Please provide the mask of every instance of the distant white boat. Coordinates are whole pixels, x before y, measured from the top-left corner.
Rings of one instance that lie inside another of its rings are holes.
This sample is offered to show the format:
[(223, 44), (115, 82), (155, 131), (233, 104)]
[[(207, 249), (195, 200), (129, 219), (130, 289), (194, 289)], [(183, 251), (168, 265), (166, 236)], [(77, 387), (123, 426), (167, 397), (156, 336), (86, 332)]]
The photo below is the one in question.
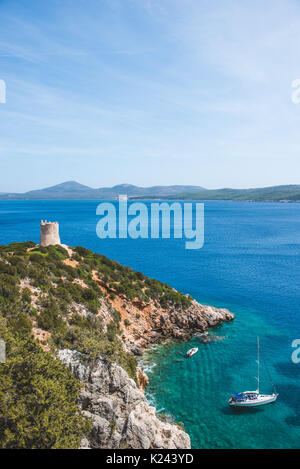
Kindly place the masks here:
[(196, 348), (193, 348), (189, 350), (188, 351), (186, 354), (186, 356), (190, 358), (192, 356), (198, 352), (198, 347), (194, 347)]
[(230, 397), (229, 401), (229, 405), (235, 407), (253, 407), (268, 404), (273, 402), (277, 400), (278, 394), (274, 388), (274, 393), (269, 395), (260, 394), (259, 389), (260, 382), (259, 371), (260, 362), (259, 359), (259, 336), (257, 339), (257, 351), (258, 357), (257, 361), (258, 367), (258, 374), (257, 378), (258, 384), (258, 389), (255, 391), (246, 391), (238, 393), (234, 393), (234, 395)]

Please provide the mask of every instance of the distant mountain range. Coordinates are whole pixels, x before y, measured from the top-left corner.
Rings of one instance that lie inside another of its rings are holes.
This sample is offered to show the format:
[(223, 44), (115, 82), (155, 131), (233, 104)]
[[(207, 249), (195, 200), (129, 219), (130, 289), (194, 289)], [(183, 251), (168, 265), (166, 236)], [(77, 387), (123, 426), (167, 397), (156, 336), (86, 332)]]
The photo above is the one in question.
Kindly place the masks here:
[(39, 190), (35, 190), (24, 193), (0, 193), (0, 200), (64, 200), (93, 199), (104, 200), (115, 199), (120, 195), (126, 195), (131, 199), (195, 200), (217, 200), (277, 202), (300, 202), (300, 185), (287, 185), (248, 189), (233, 189), (227, 188), (211, 190), (198, 186), (180, 185), (143, 187), (127, 184), (122, 184), (111, 187), (93, 188), (74, 181), (69, 181), (60, 184)]
[(111, 187), (97, 188), (99, 189), (92, 188), (74, 181), (69, 181), (53, 186), (38, 190), (35, 190), (24, 193), (0, 193), (0, 200), (16, 200), (20, 199), (31, 200), (75, 199), (115, 199), (120, 195), (127, 194), (128, 198), (135, 197), (167, 197), (172, 196), (178, 193), (184, 193), (188, 194), (205, 190), (204, 188), (199, 186), (178, 185), (170, 186), (154, 186), (146, 188), (136, 186), (128, 184), (122, 184)]

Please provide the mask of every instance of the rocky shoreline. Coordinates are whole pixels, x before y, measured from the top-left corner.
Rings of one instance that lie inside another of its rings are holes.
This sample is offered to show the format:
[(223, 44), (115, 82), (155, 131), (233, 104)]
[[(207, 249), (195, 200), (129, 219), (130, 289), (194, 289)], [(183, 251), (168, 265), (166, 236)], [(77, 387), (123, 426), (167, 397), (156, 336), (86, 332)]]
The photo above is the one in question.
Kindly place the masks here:
[(80, 449), (98, 449), (103, 448), (118, 449), (141, 449), (158, 448), (181, 449), (190, 448), (190, 438), (179, 426), (160, 420), (156, 415), (156, 408), (150, 407), (143, 392), (120, 366), (101, 357), (90, 363), (82, 362), (79, 352), (68, 350), (59, 351), (59, 357), (65, 365), (70, 367), (75, 376), (84, 384), (78, 403), (84, 416), (90, 419), (92, 423), (92, 430), (81, 442)]
[(234, 319), (234, 315), (226, 309), (219, 309), (211, 306), (203, 305), (193, 300), (191, 306), (184, 310), (176, 309), (166, 310), (162, 310), (160, 315), (157, 310), (148, 315), (148, 319), (149, 329), (144, 330), (143, 335), (133, 340), (128, 334), (125, 341), (126, 347), (139, 356), (141, 351), (145, 349), (151, 345), (160, 343), (168, 339), (186, 340), (190, 339), (193, 334), (206, 332), (210, 328), (220, 325), (225, 322), (229, 322)]
[[(130, 301), (123, 295), (119, 294), (114, 290), (108, 287), (102, 280), (98, 278), (97, 274), (94, 270), (93, 279), (97, 282), (100, 289), (107, 295), (113, 294), (113, 298), (110, 297), (110, 302), (113, 308), (120, 312), (122, 322), (127, 325), (123, 330), (121, 336), (125, 349), (138, 356), (142, 354), (145, 349), (151, 345), (160, 343), (168, 339), (188, 340), (195, 333), (202, 333), (211, 328), (233, 320), (234, 316), (229, 310), (201, 304), (187, 295), (190, 300), (190, 304), (187, 308), (179, 307), (163, 307), (152, 300), (148, 301), (147, 303), (137, 299)], [(107, 305), (103, 301), (101, 313), (104, 318), (106, 323), (111, 319), (111, 314), (107, 309)], [(178, 293), (174, 288), (173, 292)]]
[[(162, 421), (156, 414), (156, 409), (148, 404), (144, 391), (148, 383), (148, 377), (141, 368), (137, 367), (137, 383), (129, 377), (125, 370), (113, 362), (109, 362), (104, 356), (90, 362), (84, 362), (78, 352), (69, 350), (60, 350), (59, 357), (65, 365), (70, 367), (73, 373), (83, 384), (78, 404), (85, 417), (89, 418), (92, 423), (92, 431), (81, 441), (81, 448), (121, 448), (144, 449), (154, 448), (161, 449), (187, 449), (191, 447), (190, 437), (179, 425)], [(147, 347), (169, 340), (187, 340), (195, 333), (204, 333), (210, 328), (234, 319), (234, 315), (227, 310), (199, 304), (195, 299), (186, 310), (157, 308), (153, 303), (146, 308), (129, 302), (125, 305), (122, 297), (123, 307), (131, 318), (135, 317), (136, 321), (123, 331), (122, 338), (125, 349), (140, 357)], [(143, 322), (140, 315), (137, 320), (136, 309), (143, 312)], [(104, 315), (109, 319), (111, 313), (107, 310)], [(148, 328), (143, 323), (146, 319)], [(114, 303), (119, 302), (115, 298)]]

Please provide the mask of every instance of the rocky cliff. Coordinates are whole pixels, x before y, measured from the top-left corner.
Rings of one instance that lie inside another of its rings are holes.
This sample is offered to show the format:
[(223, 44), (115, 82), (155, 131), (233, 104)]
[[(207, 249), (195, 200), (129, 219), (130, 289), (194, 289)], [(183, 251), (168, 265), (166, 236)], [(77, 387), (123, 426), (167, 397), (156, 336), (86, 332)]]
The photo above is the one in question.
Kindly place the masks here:
[(176, 309), (170, 308), (157, 308), (151, 305), (144, 314), (143, 321), (140, 319), (137, 325), (134, 321), (132, 327), (127, 327), (122, 337), (126, 348), (136, 354), (139, 355), (143, 349), (152, 344), (158, 343), (170, 339), (187, 340), (195, 333), (201, 333), (206, 332), (209, 328), (220, 325), (224, 322), (232, 321), (235, 316), (226, 309), (219, 309), (211, 306), (203, 305), (193, 300), (191, 306), (184, 310), (180, 308)]
[(66, 349), (59, 352), (59, 357), (65, 365), (70, 367), (75, 376), (84, 384), (80, 394), (79, 405), (84, 415), (92, 421), (92, 432), (81, 441), (81, 448), (132, 448), (136, 449), (163, 448), (175, 449), (180, 448), (190, 448), (190, 438), (184, 431), (174, 424), (163, 422), (157, 417), (155, 408), (149, 406), (143, 393), (123, 369), (115, 363), (109, 362), (103, 358), (99, 358), (90, 363), (85, 363), (78, 352)]
[[(139, 356), (145, 348), (152, 344), (161, 342), (167, 339), (177, 339), (181, 340), (190, 338), (193, 333), (203, 333), (212, 327), (220, 325), (224, 322), (228, 322), (234, 320), (234, 315), (226, 309), (201, 304), (187, 295), (188, 304), (183, 306), (179, 304), (175, 305), (171, 303), (164, 305), (160, 304), (154, 299), (148, 298), (147, 302), (138, 298), (128, 299), (125, 295), (101, 280), (96, 271), (93, 271), (93, 278), (97, 283), (102, 292), (105, 294), (105, 298), (109, 298), (109, 304), (120, 313), (121, 321), (124, 326), (121, 338), (126, 349)], [(102, 316), (107, 324), (112, 319), (106, 302), (102, 302)], [(174, 289), (172, 290), (176, 295), (182, 295)]]
[[(179, 426), (159, 420), (154, 408), (149, 406), (143, 392), (149, 379), (137, 366), (137, 359), (149, 345), (167, 340), (181, 340), (189, 338), (193, 333), (202, 333), (212, 327), (234, 318), (228, 310), (202, 305), (187, 295), (182, 294), (168, 285), (147, 277), (101, 255), (79, 246), (74, 248), (61, 245), (39, 246), (32, 242), (0, 246), (0, 322), (12, 338), (21, 333), (26, 337), (26, 344), (43, 350), (43, 360), (51, 364), (43, 370), (42, 378), (57, 381), (57, 367), (61, 366), (60, 379), (65, 386), (54, 385), (49, 389), (45, 385), (45, 401), (51, 394), (53, 403), (68, 399), (75, 424), (70, 420), (52, 418), (56, 421), (57, 437), (53, 438), (53, 429), (44, 427), (48, 410), (45, 405), (46, 418), (41, 418), (37, 433), (43, 441), (28, 437), (28, 441), (19, 443), (25, 447), (78, 447), (80, 439), (82, 447), (99, 448), (190, 448), (189, 436)], [(25, 408), (30, 422), (25, 428), (36, 428), (36, 414), (40, 415), (39, 398), (33, 395), (34, 405), (24, 394), (23, 380), (17, 397)], [(85, 430), (86, 419), (77, 416), (74, 407), (76, 389), (73, 376), (53, 358), (53, 354), (72, 370), (77, 386), (82, 385), (78, 398), (78, 404), (84, 416), (90, 418), (92, 425), (91, 433)], [(20, 355), (21, 369), (27, 369), (28, 361), (22, 359), (22, 344), (15, 340)], [(29, 370), (40, 379), (39, 359)], [(29, 389), (33, 382), (27, 372), (24, 381)], [(11, 384), (12, 403), (16, 400), (14, 386)], [(70, 436), (65, 441), (66, 427)], [(12, 440), (16, 440), (15, 432), (11, 432)], [(72, 383), (74, 393), (70, 393), (71, 385), (65, 383)], [(54, 406), (53, 412), (62, 412)], [(13, 371), (14, 365), (12, 356), (11, 367)]]
[[(156, 409), (148, 404), (143, 392), (148, 384), (148, 377), (139, 367), (136, 371), (138, 386), (119, 365), (113, 362), (109, 362), (103, 357), (86, 363), (78, 352), (66, 349), (59, 352), (59, 357), (65, 365), (69, 366), (77, 378), (84, 384), (80, 394), (79, 405), (84, 415), (92, 421), (92, 432), (81, 441), (81, 448), (134, 448), (138, 449), (161, 448), (171, 449), (182, 448), (190, 448), (190, 437), (177, 425), (161, 421), (156, 414)], [(157, 343), (168, 338), (182, 340), (190, 337), (193, 333), (206, 331), (211, 327), (218, 325), (225, 321), (231, 321), (234, 316), (228, 310), (202, 305), (193, 299), (190, 306), (184, 310), (180, 308), (159, 308), (152, 302), (145, 306), (137, 302), (115, 296), (112, 301), (115, 308), (122, 312), (122, 322), (129, 325), (124, 328), (121, 338), (127, 351), (136, 355), (141, 355), (144, 348), (153, 343)], [(112, 310), (106, 301), (101, 301), (101, 315), (107, 325), (111, 320)]]

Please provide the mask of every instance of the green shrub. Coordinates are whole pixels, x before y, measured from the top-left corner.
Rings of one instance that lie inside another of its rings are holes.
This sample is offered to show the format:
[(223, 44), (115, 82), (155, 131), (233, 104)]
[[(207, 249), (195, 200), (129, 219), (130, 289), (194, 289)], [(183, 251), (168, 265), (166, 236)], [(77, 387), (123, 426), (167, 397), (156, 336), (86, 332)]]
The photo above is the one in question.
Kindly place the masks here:
[(75, 252), (80, 255), (79, 256), (83, 257), (92, 256), (93, 254), (93, 252), (86, 248), (79, 246), (78, 245), (75, 249)]
[(2, 262), (0, 262), (0, 274), (5, 274), (9, 275), (14, 276), (16, 275), (17, 271), (16, 267), (6, 263)]
[(51, 332), (63, 330), (67, 327), (60, 315), (60, 312), (58, 304), (52, 297), (46, 299), (41, 302), (42, 310), (38, 317), (38, 326), (41, 328)]
[(18, 333), (18, 334), (25, 335), (30, 333), (32, 329), (32, 324), (30, 320), (26, 314), (22, 312), (20, 312), (13, 318), (9, 318), (8, 323), (11, 328), (19, 332)]
[(1, 245), (0, 248), (0, 252), (15, 252), (21, 254), (27, 253), (26, 252), (28, 248), (32, 248), (37, 245), (34, 242), (30, 241), (27, 242), (25, 242), (17, 243), (17, 242), (9, 244), (10, 245)]
[(47, 262), (45, 258), (46, 256), (39, 252), (30, 252), (29, 254), (30, 260), (31, 262), (35, 262), (42, 265), (47, 265)]
[(107, 326), (107, 337), (110, 342), (113, 342), (115, 339), (116, 341), (116, 336), (120, 333), (120, 329), (118, 325), (115, 322), (111, 321)]
[(19, 330), (14, 328), (9, 331), (1, 321), (0, 330), (0, 335), (6, 342), (7, 359), (5, 364), (0, 365), (0, 448), (5, 449), (15, 448), (34, 449), (41, 449), (78, 448), (81, 439), (90, 429), (90, 423), (82, 417), (76, 404), (80, 387), (80, 383), (73, 377), (70, 371), (50, 354), (43, 351), (28, 334), (19, 335)]
[(3, 297), (3, 299), (10, 302), (14, 302), (17, 297), (18, 297), (19, 293), (19, 288), (6, 282), (4, 282), (0, 280), (0, 297)]
[(115, 309), (113, 309), (113, 314), (112, 312), (114, 322), (119, 323), (121, 322), (121, 315), (119, 311)]

